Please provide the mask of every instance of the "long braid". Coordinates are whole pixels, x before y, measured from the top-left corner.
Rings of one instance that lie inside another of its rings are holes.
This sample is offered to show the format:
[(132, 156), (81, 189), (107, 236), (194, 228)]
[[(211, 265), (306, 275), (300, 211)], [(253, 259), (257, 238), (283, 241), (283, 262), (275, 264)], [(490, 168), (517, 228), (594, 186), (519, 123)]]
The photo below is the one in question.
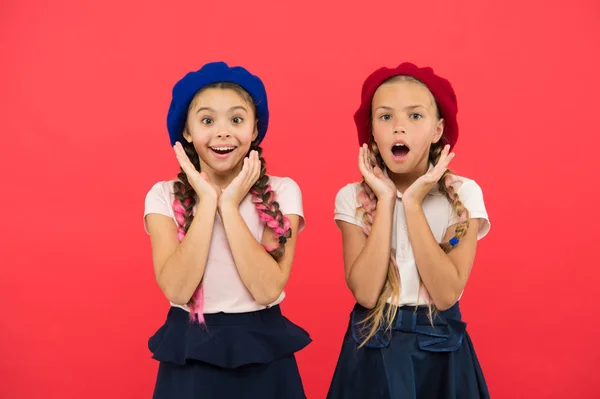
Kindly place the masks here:
[[(375, 335), (378, 329), (384, 326), (386, 330), (391, 328), (394, 319), (397, 312), (401, 289), (399, 271), (397, 265), (395, 251), (392, 247), (385, 284), (375, 306), (362, 321), (364, 328), (370, 330), (359, 347), (364, 346), (369, 339)], [(448, 169), (439, 180), (438, 185), (441, 192), (446, 196), (460, 220), (456, 228), (455, 237), (460, 240), (467, 232), (469, 225), (469, 213), (460, 200), (458, 195), (451, 183), (453, 173)], [(373, 191), (363, 179), (361, 183), (362, 190), (358, 193), (357, 197), (361, 205), (356, 212), (362, 212), (363, 230), (367, 236), (370, 234), (377, 207), (377, 198)], [(429, 160), (434, 166), (440, 159), (443, 147), (443, 140), (431, 146)], [(379, 166), (383, 170), (385, 165), (376, 145), (373, 141), (371, 145), (371, 164)], [(429, 320), (432, 324), (437, 311), (435, 304), (428, 299), (427, 303)], [(446, 254), (454, 248), (450, 243), (445, 242), (439, 244)], [(423, 286), (421, 278), (417, 296), (420, 297)], [(387, 306), (387, 301), (391, 297), (396, 306)], [(424, 296), (429, 299), (429, 294), (425, 289)]]
[(285, 253), (285, 243), (291, 236), (292, 232), (290, 228), (291, 224), (288, 218), (284, 216), (280, 209), (279, 204), (276, 200), (276, 194), (272, 189), (269, 183), (269, 178), (266, 172), (266, 162), (262, 156), (262, 149), (257, 143), (252, 143), (251, 150), (257, 150), (261, 165), (260, 176), (250, 191), (252, 195), (252, 200), (259, 214), (260, 220), (264, 222), (274, 231), (275, 237), (278, 241), (277, 245), (273, 247), (264, 247), (275, 260), (279, 260)]
[[(394, 319), (396, 315), (400, 298), (401, 288), (399, 271), (396, 260), (396, 253), (394, 248), (392, 248), (388, 265), (386, 279), (384, 286), (375, 306), (362, 321), (363, 328), (369, 331), (362, 342), (359, 347), (364, 346), (369, 339), (374, 336), (379, 328), (385, 325), (386, 330), (391, 328)], [(361, 205), (356, 212), (362, 212), (363, 230), (366, 235), (370, 235), (377, 207), (377, 197), (365, 180), (361, 182), (362, 189), (358, 195), (358, 199)], [(371, 163), (378, 166), (383, 170), (385, 165), (376, 145), (373, 141), (371, 145)], [(387, 301), (391, 297), (396, 306), (387, 306)]]
[[(461, 202), (456, 189), (451, 185), (452, 181), (453, 173), (451, 170), (447, 169), (438, 182), (439, 190), (445, 195), (452, 206), (454, 211), (460, 219), (455, 231), (455, 237), (460, 240), (465, 236), (470, 224), (469, 211)], [(432, 146), (430, 152), (430, 162), (436, 165), (440, 158), (443, 148), (442, 140)], [(441, 243), (440, 246), (446, 254), (452, 250), (453, 246), (448, 243)]]
[[(177, 237), (180, 242), (183, 240), (194, 218), (193, 208), (196, 203), (196, 194), (187, 177), (182, 168), (177, 176), (179, 180), (174, 183), (174, 197), (173, 208), (178, 227), (178, 232)], [(192, 321), (196, 320), (200, 323), (204, 322), (203, 308), (204, 300), (204, 293), (202, 281), (198, 286), (187, 304), (190, 310), (190, 318)], [(186, 154), (196, 169), (200, 172), (200, 164), (199, 157), (193, 145), (185, 141), (182, 144)]]
[[(253, 202), (259, 214), (260, 219), (264, 222), (274, 231), (275, 237), (278, 241), (277, 245), (271, 248), (264, 247), (275, 260), (279, 260), (285, 253), (285, 243), (291, 236), (291, 224), (288, 218), (283, 215), (276, 200), (276, 195), (269, 184), (269, 178), (266, 174), (266, 163), (262, 155), (262, 148), (254, 141), (249, 150), (257, 150), (261, 163), (261, 170), (259, 178), (250, 191)], [(196, 203), (196, 195), (185, 174), (181, 169), (174, 187), (175, 198), (173, 207), (178, 227), (178, 238), (181, 243), (194, 219), (193, 208)], [(204, 295), (203, 282), (201, 281), (188, 303), (190, 311), (190, 320), (204, 323), (203, 309), (204, 305)], [(238, 85), (226, 82), (221, 82), (206, 86), (195, 95), (209, 88), (232, 89), (245, 98), (247, 102), (255, 108), (252, 98), (245, 90)], [(200, 159), (192, 143), (183, 142), (182, 145), (188, 157), (196, 169), (200, 172)], [(189, 107), (192, 108), (193, 100)]]

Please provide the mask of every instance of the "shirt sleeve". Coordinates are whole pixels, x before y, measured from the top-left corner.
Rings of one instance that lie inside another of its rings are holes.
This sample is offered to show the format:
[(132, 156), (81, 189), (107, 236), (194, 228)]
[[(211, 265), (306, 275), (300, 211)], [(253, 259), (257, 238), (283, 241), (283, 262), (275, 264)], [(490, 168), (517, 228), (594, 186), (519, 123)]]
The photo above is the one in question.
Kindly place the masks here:
[(362, 227), (363, 225), (361, 212), (357, 211), (357, 210), (360, 205), (357, 199), (358, 188), (358, 184), (355, 183), (349, 184), (338, 191), (335, 200), (335, 211), (334, 220), (340, 220)]
[(167, 189), (167, 182), (159, 182), (152, 187), (147, 194), (145, 199), (144, 222), (144, 229), (148, 234), (148, 230), (145, 217), (149, 214), (160, 214), (174, 219), (174, 215), (172, 206), (169, 202), (170, 195)]
[[(465, 208), (469, 211), (471, 219), (481, 219), (477, 238), (479, 240), (487, 235), (491, 227), (484, 201), (482, 190), (476, 182), (472, 180), (467, 180), (461, 184), (457, 192), (460, 199)], [(450, 226), (459, 222), (461, 220), (453, 209), (449, 225)]]

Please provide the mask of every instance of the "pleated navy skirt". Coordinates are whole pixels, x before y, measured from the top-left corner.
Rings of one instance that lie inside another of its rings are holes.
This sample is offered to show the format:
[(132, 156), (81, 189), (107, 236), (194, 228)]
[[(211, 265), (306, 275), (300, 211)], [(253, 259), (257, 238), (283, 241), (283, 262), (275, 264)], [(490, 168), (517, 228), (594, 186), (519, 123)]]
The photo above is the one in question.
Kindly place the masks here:
[(359, 324), (367, 314), (368, 310), (358, 304), (354, 307), (328, 394), (326, 399), (468, 399), (489, 398), (486, 382), (464, 322), (462, 321), (458, 303), (444, 312), (439, 312), (432, 327), (427, 315), (427, 307), (400, 307), (390, 332), (382, 329), (361, 348), (357, 349), (366, 333), (363, 326)]
[(170, 309), (165, 323), (149, 340), (149, 347), (154, 359), (160, 361), (153, 399), (218, 399), (240, 398), (283, 399), (306, 399), (294, 354), (312, 342), (308, 333), (282, 316), (279, 305), (262, 311), (234, 314), (219, 313), (205, 315), (206, 326), (190, 322), (188, 312), (176, 307)]

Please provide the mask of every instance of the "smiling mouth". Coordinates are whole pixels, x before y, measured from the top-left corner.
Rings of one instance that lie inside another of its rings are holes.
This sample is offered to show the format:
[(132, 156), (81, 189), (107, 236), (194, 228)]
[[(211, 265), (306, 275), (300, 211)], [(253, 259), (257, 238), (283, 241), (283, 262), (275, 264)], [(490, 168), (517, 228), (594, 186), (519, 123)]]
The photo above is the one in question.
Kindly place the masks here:
[(234, 146), (221, 146), (219, 147), (210, 147), (211, 150), (217, 154), (221, 155), (225, 155), (234, 151), (236, 147)]
[(409, 147), (403, 144), (399, 143), (396, 143), (392, 148), (392, 153), (394, 157), (401, 158), (405, 157), (409, 152), (410, 151)]

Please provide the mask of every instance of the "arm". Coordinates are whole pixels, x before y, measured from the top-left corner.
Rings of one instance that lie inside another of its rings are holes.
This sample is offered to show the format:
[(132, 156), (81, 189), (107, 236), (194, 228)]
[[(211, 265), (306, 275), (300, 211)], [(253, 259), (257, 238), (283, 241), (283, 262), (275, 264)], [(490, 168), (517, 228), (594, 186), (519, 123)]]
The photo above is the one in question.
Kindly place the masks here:
[[(475, 257), (477, 242), (477, 235), (480, 225), (481, 219), (472, 219), (466, 234), (455, 248), (447, 254), (441, 249), (432, 232), (420, 204), (404, 203), (407, 224), (410, 242), (419, 273), (428, 292), (436, 307), (440, 310), (446, 310), (455, 304), (463, 291), (468, 279)], [(444, 242), (448, 241), (454, 236), (456, 224), (449, 227), (444, 237)]]
[(380, 200), (378, 204), (370, 235), (366, 236), (361, 227), (342, 221), (336, 222), (342, 233), (345, 275), (347, 285), (358, 303), (369, 309), (375, 306), (385, 283), (390, 259), (393, 217), (394, 208), (396, 199)]
[(208, 256), (217, 206), (216, 201), (206, 200), (199, 203), (197, 212), (185, 237), (180, 244), (177, 238), (177, 227), (171, 218), (161, 214), (147, 214), (146, 219), (152, 247), (152, 254), (155, 276), (159, 286), (169, 301), (178, 304), (187, 304), (200, 282), (203, 276)]
[[(295, 251), (299, 222), (299, 215), (286, 215), (291, 222), (291, 238), (285, 243), (285, 255), (277, 262), (254, 237), (242, 217), (237, 206), (222, 206), (220, 212), (226, 234), (237, 269), (244, 284), (258, 303), (264, 306), (271, 304), (279, 297), (287, 282), (290, 274)], [(266, 228), (261, 243), (270, 247), (277, 245), (271, 228)]]

